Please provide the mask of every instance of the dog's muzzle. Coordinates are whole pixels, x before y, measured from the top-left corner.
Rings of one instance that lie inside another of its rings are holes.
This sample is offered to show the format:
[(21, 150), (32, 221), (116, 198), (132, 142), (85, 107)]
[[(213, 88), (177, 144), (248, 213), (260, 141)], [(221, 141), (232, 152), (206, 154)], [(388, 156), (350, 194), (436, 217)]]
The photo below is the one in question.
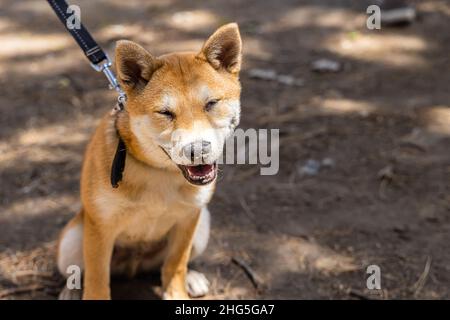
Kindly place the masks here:
[(181, 150), (180, 154), (176, 155), (180, 158), (175, 160), (162, 146), (163, 151), (168, 155), (171, 160), (177, 164), (186, 180), (190, 183), (196, 185), (206, 185), (214, 181), (217, 175), (217, 163), (208, 161), (208, 157), (211, 153), (212, 148), (210, 142), (206, 141), (197, 141), (184, 146)]
[(209, 183), (213, 181), (216, 177), (217, 169), (217, 165), (215, 162), (211, 164), (208, 161), (208, 157), (211, 152), (211, 143), (208, 141), (197, 141), (184, 146), (182, 149), (183, 156), (185, 161), (192, 163), (188, 165), (182, 165), (178, 164), (178, 166), (181, 170), (185, 178), (191, 183), (197, 185), (204, 185)]

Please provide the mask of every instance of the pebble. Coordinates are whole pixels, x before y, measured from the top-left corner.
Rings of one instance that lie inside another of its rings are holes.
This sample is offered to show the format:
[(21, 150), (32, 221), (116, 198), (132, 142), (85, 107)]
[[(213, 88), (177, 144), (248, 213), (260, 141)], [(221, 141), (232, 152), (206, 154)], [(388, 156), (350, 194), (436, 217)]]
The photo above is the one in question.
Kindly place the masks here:
[(304, 81), (303, 79), (295, 78), (294, 76), (290, 75), (282, 74), (278, 74), (275, 70), (271, 69), (265, 69), (253, 68), (255, 69), (250, 69), (248, 73), (251, 78), (264, 80), (269, 81), (275, 81), (281, 84), (289, 86), (302, 86), (304, 85)]
[(328, 157), (321, 160), (321, 161), (313, 159), (308, 159), (304, 165), (299, 167), (298, 169), (298, 173), (302, 176), (314, 176), (318, 174), (321, 168), (330, 168), (335, 166), (335, 162), (334, 159)]
[(335, 165), (335, 161), (331, 158), (324, 158), (321, 163), (323, 165), (321, 166), (328, 167), (334, 167)]
[(339, 72), (341, 69), (341, 63), (338, 63), (340, 62), (329, 59), (322, 58), (317, 60), (312, 63), (312, 70), (316, 72), (326, 73), (327, 72)]
[(321, 165), (319, 161), (313, 159), (309, 159), (305, 164), (299, 168), (299, 174), (302, 175), (313, 176), (317, 175), (320, 169)]

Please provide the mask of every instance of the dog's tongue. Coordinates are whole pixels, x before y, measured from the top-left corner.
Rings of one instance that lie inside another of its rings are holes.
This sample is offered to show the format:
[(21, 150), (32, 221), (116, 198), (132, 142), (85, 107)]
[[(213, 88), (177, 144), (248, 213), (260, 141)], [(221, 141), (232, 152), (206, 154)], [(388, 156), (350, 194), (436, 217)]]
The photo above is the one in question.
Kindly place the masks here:
[(209, 173), (213, 169), (213, 165), (198, 165), (196, 166), (187, 166), (187, 169), (191, 175), (199, 176), (203, 176)]

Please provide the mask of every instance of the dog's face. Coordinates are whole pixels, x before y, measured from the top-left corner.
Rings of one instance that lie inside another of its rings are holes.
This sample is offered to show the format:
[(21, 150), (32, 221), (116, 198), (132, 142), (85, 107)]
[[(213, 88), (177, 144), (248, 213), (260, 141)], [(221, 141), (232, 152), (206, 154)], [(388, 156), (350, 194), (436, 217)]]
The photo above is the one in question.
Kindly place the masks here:
[(174, 53), (155, 58), (139, 45), (129, 41), (118, 41), (116, 49), (116, 65), (119, 81), (127, 96), (126, 111), (119, 119), (121, 137), (126, 141), (130, 152), (141, 160), (154, 166), (173, 168), (178, 167), (189, 182), (196, 185), (205, 185), (215, 180), (217, 173), (217, 160), (221, 156), (225, 140), (233, 131), (239, 122), (240, 110), (240, 85), (238, 75), (241, 63), (241, 41), (237, 25), (229, 24), (220, 28), (207, 40), (199, 53)]

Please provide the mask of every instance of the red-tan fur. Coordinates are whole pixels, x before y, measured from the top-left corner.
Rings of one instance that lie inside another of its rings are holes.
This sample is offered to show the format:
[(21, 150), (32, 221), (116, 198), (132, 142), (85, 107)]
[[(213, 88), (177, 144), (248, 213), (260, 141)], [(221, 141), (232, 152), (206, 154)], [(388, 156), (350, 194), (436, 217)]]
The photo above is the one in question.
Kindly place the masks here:
[[(176, 129), (193, 130), (194, 125), (204, 129), (213, 129), (228, 136), (235, 126), (225, 127), (223, 123), (239, 120), (239, 106), (240, 86), (238, 77), (241, 61), (241, 42), (237, 24), (229, 24), (220, 28), (208, 39), (200, 52), (173, 53), (155, 58), (139, 45), (129, 41), (119, 41), (116, 48), (116, 67), (119, 81), (127, 96), (125, 110), (114, 115), (108, 114), (101, 121), (87, 148), (83, 164), (81, 180), (81, 192), (82, 210), (65, 226), (59, 241), (58, 263), (60, 271), (65, 275), (65, 268), (72, 263), (81, 264), (84, 274), (83, 299), (110, 299), (110, 274), (115, 272), (132, 274), (161, 264), (163, 297), (167, 299), (187, 299), (186, 276), (188, 263), (197, 248), (192, 245), (201, 217), (201, 212), (207, 212), (206, 206), (214, 193), (215, 182), (205, 186), (192, 185), (183, 176), (179, 168), (158, 146)], [(117, 189), (112, 188), (110, 182), (111, 165), (118, 142), (117, 131), (125, 142), (127, 149), (126, 163), (123, 178)], [(212, 112), (205, 112), (205, 98), (198, 94), (206, 87), (208, 94), (220, 100)], [(175, 118), (172, 122), (157, 112), (165, 100), (169, 99)], [(75, 257), (67, 252), (77, 252), (82, 248), (82, 255)], [(127, 255), (120, 252), (132, 252)]]

